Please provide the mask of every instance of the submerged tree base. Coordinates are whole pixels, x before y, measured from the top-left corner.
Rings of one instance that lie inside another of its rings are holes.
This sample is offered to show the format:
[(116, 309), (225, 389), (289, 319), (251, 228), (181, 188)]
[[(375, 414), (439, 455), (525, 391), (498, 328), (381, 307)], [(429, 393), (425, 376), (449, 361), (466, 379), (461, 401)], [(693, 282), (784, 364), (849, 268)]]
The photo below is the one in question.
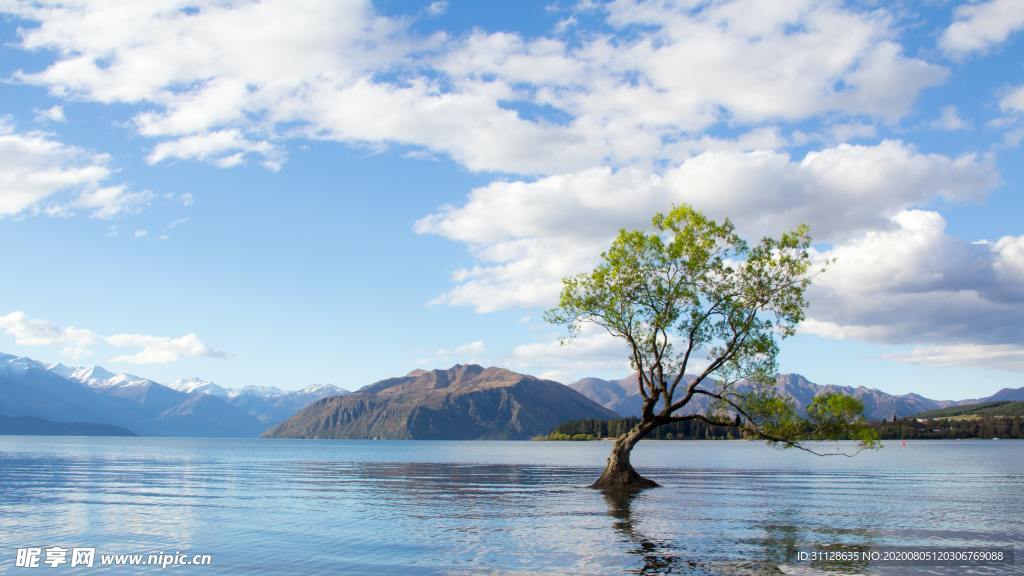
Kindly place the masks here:
[(661, 485), (650, 479), (644, 477), (631, 470), (631, 474), (623, 476), (603, 474), (599, 479), (589, 486), (589, 488), (604, 490), (625, 491), (631, 491), (659, 487)]
[(654, 427), (652, 422), (643, 421), (639, 423), (627, 433), (616, 439), (606, 463), (606, 466), (600, 478), (589, 487), (604, 490), (636, 490), (661, 486), (654, 481), (644, 477), (637, 473), (630, 463), (630, 453), (634, 446)]
[(661, 486), (656, 482), (644, 477), (637, 473), (631, 464), (629, 458), (632, 447), (646, 431), (635, 429), (617, 440), (607, 461), (606, 467), (599, 479), (592, 484), (591, 488), (607, 490), (636, 490)]

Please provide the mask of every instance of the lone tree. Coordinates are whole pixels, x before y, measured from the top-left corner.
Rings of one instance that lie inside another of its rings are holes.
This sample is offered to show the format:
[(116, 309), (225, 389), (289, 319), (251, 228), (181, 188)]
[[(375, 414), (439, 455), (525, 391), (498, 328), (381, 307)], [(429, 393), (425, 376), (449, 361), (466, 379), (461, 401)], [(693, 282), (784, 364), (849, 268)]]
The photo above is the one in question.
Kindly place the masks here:
[[(621, 230), (595, 270), (564, 279), (559, 305), (546, 313), (547, 321), (567, 326), (570, 340), (589, 321), (628, 343), (643, 409), (639, 423), (615, 441), (604, 472), (591, 487), (625, 489), (659, 486), (656, 482), (640, 476), (630, 464), (630, 453), (638, 441), (660, 425), (694, 419), (715, 425), (741, 428), (746, 436), (763, 439), (778, 447), (803, 449), (819, 455), (836, 454), (819, 452), (800, 441), (852, 438), (860, 440), (857, 451), (877, 447), (877, 436), (864, 424), (861, 401), (841, 394), (820, 394), (807, 409), (807, 419), (798, 417), (794, 406), (778, 395), (773, 386), (778, 348), (776, 338), (791, 336), (804, 316), (806, 290), (811, 281), (808, 227), (800, 226), (776, 239), (766, 238), (752, 248), (736, 233), (730, 221), (716, 222), (685, 204), (652, 218), (653, 232)], [(683, 409), (700, 397), (709, 409), (701, 413)], [(695, 375), (687, 374), (699, 358), (704, 359)]]

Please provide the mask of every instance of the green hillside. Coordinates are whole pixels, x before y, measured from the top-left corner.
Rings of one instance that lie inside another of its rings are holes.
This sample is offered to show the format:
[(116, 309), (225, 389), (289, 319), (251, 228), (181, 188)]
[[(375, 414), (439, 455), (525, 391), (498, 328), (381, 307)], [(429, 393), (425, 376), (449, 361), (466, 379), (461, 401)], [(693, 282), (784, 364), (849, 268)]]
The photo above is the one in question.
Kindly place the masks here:
[(940, 418), (956, 418), (990, 416), (1002, 416), (1006, 417), (1019, 416), (1024, 416), (1024, 401), (999, 401), (979, 404), (956, 406), (923, 412), (916, 415), (917, 418), (931, 419)]

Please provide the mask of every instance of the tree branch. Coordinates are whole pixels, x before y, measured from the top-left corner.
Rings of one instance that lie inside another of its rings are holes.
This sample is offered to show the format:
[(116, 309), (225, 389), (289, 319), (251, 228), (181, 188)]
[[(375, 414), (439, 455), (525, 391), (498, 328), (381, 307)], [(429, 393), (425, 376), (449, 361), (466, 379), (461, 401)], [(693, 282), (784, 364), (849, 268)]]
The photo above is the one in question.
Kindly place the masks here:
[[(734, 421), (723, 422), (711, 420), (703, 415), (696, 414), (691, 416), (701, 419), (710, 424), (724, 426), (739, 427), (753, 434), (762, 439), (781, 444), (787, 447), (796, 448), (820, 456), (835, 456), (840, 455), (848, 457), (854, 457), (866, 448), (860, 447), (852, 454), (844, 452), (819, 452), (806, 447), (797, 440), (775, 436), (763, 431), (749, 415), (749, 414), (725, 395), (721, 395), (701, 389), (694, 392), (718, 399), (727, 403), (743, 417), (739, 425)], [(687, 420), (687, 417), (680, 417)]]

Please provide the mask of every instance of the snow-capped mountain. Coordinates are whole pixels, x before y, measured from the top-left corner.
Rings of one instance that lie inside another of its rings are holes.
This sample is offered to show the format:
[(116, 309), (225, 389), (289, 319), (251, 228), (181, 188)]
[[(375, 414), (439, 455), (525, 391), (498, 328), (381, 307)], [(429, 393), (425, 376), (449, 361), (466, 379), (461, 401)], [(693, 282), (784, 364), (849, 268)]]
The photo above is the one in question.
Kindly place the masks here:
[(329, 383), (325, 383), (323, 384), (312, 384), (298, 391), (301, 394), (329, 396), (338, 395), (346, 395), (350, 393), (346, 390)]
[(29, 358), (16, 356), (0, 353), (0, 374), (4, 373), (15, 374), (22, 373), (34, 368), (41, 369), (48, 369), (42, 364)]
[(54, 370), (53, 365), (48, 369), (52, 372), (59, 375), (67, 373), (66, 378), (76, 381), (98, 390), (113, 390), (144, 389), (154, 385), (160, 385), (157, 382), (131, 374), (125, 373), (115, 374), (99, 366), (88, 368), (71, 368), (61, 365), (62, 369)]
[(236, 398), (240, 396), (275, 397), (280, 396), (285, 394), (285, 392), (279, 388), (272, 386), (258, 386), (251, 385), (236, 389), (231, 389), (228, 393), (229, 398)]
[(183, 378), (166, 385), (171, 388), (186, 393), (196, 393), (209, 394), (231, 400), (241, 397), (254, 397), (268, 399), (282, 397), (299, 397), (314, 396), (318, 399), (323, 397), (348, 394), (348, 390), (329, 384), (313, 384), (299, 390), (287, 391), (275, 386), (260, 386), (250, 385), (239, 388), (228, 388), (197, 377)]
[(229, 402), (251, 414), (269, 425), (279, 423), (313, 402), (326, 397), (348, 395), (348, 391), (330, 384), (314, 384), (297, 391), (284, 391), (275, 387), (266, 387), (248, 386), (238, 390), (229, 390)]
[(46, 365), (28, 358), (0, 355), (0, 414), (15, 418), (34, 418), (55, 430), (67, 429), (66, 423), (84, 423), (118, 428), (120, 432), (157, 436), (224, 436), (249, 437), (258, 435), (266, 426), (255, 417), (221, 399), (211, 396), (179, 392), (153, 381), (130, 374), (115, 374), (100, 367), (73, 368), (62, 365)]
[(239, 388), (230, 388), (196, 377), (180, 379), (165, 386), (171, 389), (191, 395), (205, 395), (218, 398), (269, 425), (277, 424), (311, 403), (326, 397), (346, 395), (350, 392), (331, 384), (313, 384), (299, 390), (286, 391), (274, 386), (260, 386), (250, 385)]
[(166, 385), (173, 389), (190, 394), (194, 392), (211, 395), (223, 398), (229, 397), (229, 390), (212, 382), (195, 377), (181, 378), (172, 383)]
[[(104, 387), (117, 375), (99, 366), (71, 368), (61, 365), (63, 372), (71, 371), (65, 377), (82, 383), (92, 387)], [(65, 375), (60, 372), (53, 371), (59, 375)]]
[(7, 416), (42, 418), (56, 424), (63, 422), (91, 422), (123, 427), (138, 434), (172, 436), (255, 436), (266, 427), (279, 423), (310, 403), (328, 396), (344, 395), (349, 392), (332, 385), (311, 385), (301, 390), (285, 391), (273, 386), (248, 386), (241, 388), (227, 388), (199, 378), (180, 379), (167, 385), (128, 373), (114, 373), (100, 366), (72, 367), (59, 363), (45, 364), (29, 358), (0, 353), (0, 413)]
[(70, 377), (77, 368), (67, 366), (63, 364), (58, 362), (59, 363), (54, 363), (47, 366), (48, 370), (59, 375), (63, 377)]

